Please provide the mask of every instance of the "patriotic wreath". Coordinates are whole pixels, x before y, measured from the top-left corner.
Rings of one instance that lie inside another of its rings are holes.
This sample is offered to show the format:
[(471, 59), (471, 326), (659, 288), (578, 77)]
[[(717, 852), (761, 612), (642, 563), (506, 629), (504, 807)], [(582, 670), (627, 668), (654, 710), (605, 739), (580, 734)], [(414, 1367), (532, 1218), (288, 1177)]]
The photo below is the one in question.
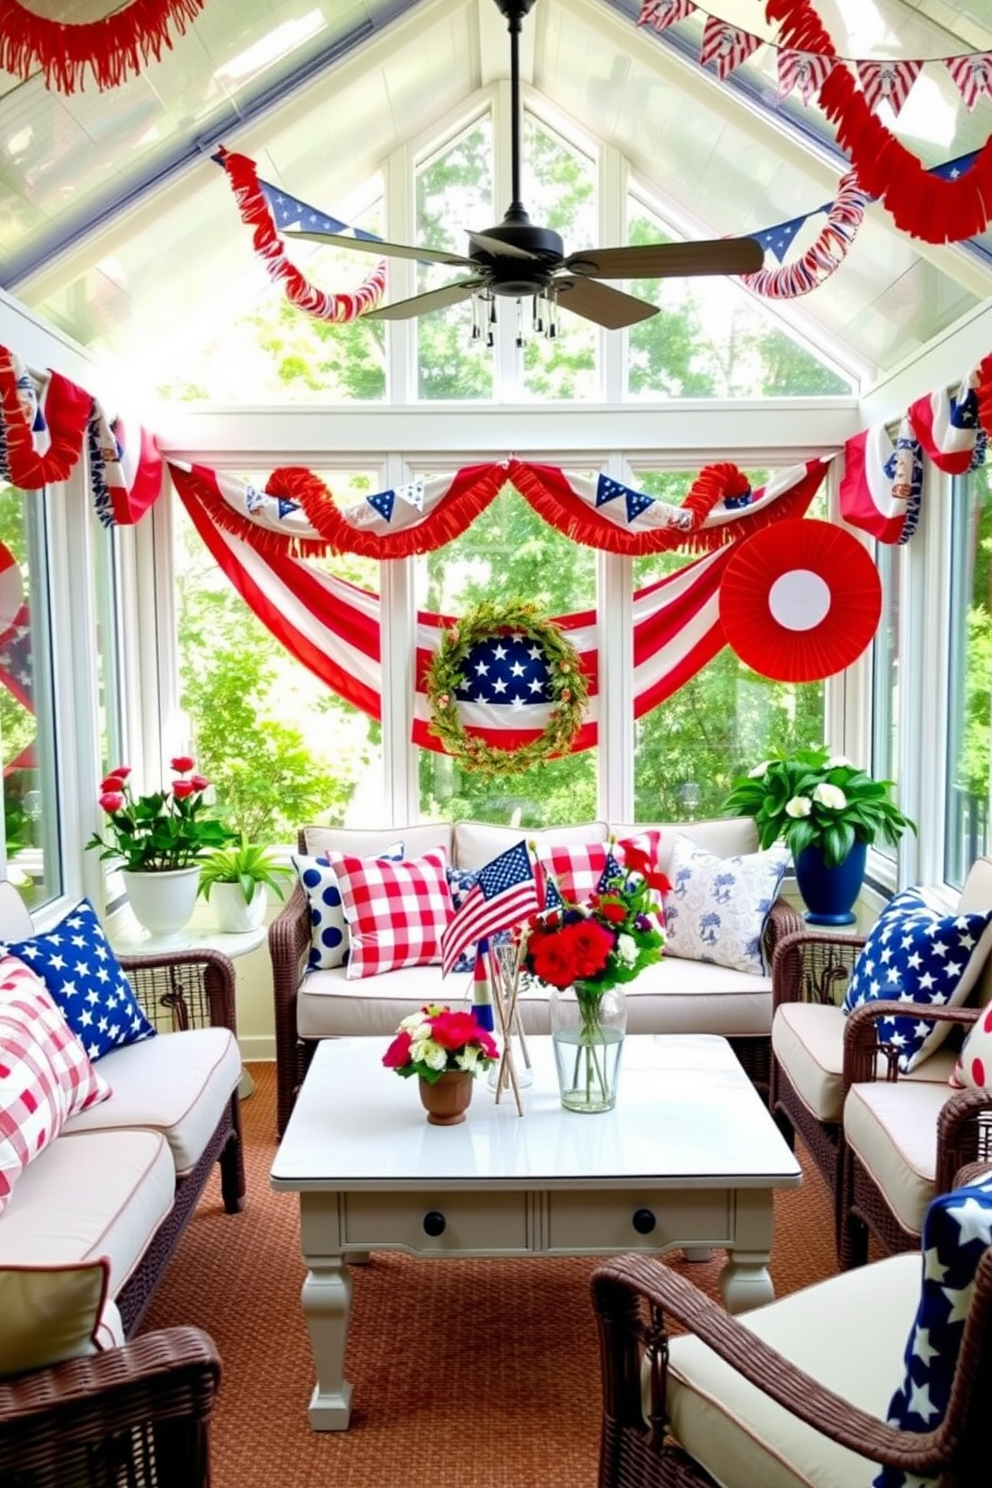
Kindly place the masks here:
[[(556, 755), (567, 753), (582, 724), (589, 694), (578, 652), (557, 624), (541, 617), (531, 603), (514, 600), (502, 603), (483, 602), (444, 633), (427, 672), (424, 686), (430, 710), (429, 730), (441, 740), (447, 753), (460, 760), (467, 769), (489, 777), (519, 773)], [(466, 731), (459, 714), (458, 689), (464, 685), (462, 666), (475, 645), (504, 634), (517, 634), (535, 642), (542, 650), (549, 674), (547, 685), (552, 704), (546, 727), (534, 741), (506, 750)]]

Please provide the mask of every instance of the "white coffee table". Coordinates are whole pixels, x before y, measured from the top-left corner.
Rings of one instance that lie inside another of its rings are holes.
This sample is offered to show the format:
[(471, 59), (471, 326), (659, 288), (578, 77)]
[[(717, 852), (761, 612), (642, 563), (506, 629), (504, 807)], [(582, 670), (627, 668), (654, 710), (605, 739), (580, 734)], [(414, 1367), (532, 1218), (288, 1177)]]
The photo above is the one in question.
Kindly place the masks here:
[(387, 1041), (373, 1038), (323, 1039), (316, 1051), (270, 1174), (273, 1188), (300, 1194), (302, 1252), (308, 1270), (301, 1297), (318, 1375), (308, 1414), (314, 1430), (343, 1430), (349, 1425), (351, 1385), (342, 1377), (352, 1290), (347, 1258), (387, 1248), (423, 1257), (591, 1255), (724, 1246), (729, 1254), (720, 1279), (725, 1305), (734, 1313), (773, 1299), (767, 1266), (771, 1249), (773, 1190), (799, 1185), (801, 1169), (725, 1040), (712, 1036), (641, 1036), (626, 1038), (617, 1107), (612, 1113), (589, 1115), (567, 1112), (560, 1107), (550, 1038), (529, 1039), (535, 1082), (523, 1094), (525, 1114), (519, 1117), (512, 1097), (498, 1104), (480, 1076), (465, 1123), (450, 1128), (428, 1125), (415, 1080), (404, 1080), (380, 1064)]

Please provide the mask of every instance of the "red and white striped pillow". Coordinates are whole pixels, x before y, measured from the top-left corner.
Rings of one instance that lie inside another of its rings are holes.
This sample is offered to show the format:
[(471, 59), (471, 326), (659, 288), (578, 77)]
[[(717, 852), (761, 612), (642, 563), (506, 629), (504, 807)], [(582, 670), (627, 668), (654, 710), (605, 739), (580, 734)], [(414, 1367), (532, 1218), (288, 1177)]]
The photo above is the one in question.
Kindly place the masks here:
[(112, 1093), (108, 1084), (95, 1070), (83, 1046), (39, 978), (30, 968), (14, 957), (0, 958), (0, 1213), (7, 1204), (14, 1184), (29, 1163), (57, 1136), (68, 1117), (107, 1098)]
[(352, 979), (374, 976), (397, 968), (441, 962), (441, 937), (454, 912), (446, 871), (448, 858), (443, 848), (436, 848), (415, 859), (399, 862), (380, 859), (366, 859), (338, 853), (329, 854), (330, 864), (339, 882), (351, 947), (345, 978)]

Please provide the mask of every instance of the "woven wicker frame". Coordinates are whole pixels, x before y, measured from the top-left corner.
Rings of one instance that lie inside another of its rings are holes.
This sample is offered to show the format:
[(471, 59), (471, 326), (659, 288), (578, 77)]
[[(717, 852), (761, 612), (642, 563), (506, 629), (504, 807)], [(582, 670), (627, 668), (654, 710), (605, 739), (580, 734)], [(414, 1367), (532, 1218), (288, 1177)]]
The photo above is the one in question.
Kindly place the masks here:
[[(907, 1230), (895, 1214), (883, 1190), (853, 1150), (844, 1143), (840, 1179), (840, 1263), (846, 1269), (866, 1262), (871, 1235), (888, 1254), (918, 1247), (921, 1232)], [(954, 1185), (956, 1173), (968, 1164), (992, 1161), (992, 1094), (986, 1090), (964, 1090), (952, 1095), (943, 1108), (937, 1122), (934, 1194), (946, 1192)], [(877, 1081), (881, 1055), (885, 1079), (895, 1083), (899, 1080), (895, 1051), (878, 1039), (878, 1020), (894, 1012), (905, 1013), (905, 1004), (881, 1002), (861, 1006), (850, 1015), (845, 1025), (844, 1096), (853, 1084)], [(981, 1010), (974, 1008), (927, 1008), (927, 1020), (947, 1022), (964, 1031), (973, 1025)]]
[[(667, 1434), (664, 1352), (667, 1345), (666, 1316), (678, 1320), (759, 1388), (824, 1435), (879, 1463), (888, 1463), (910, 1474), (935, 1476), (942, 1488), (985, 1488), (988, 1482), (985, 1417), (992, 1380), (992, 1251), (988, 1251), (981, 1262), (944, 1422), (928, 1435), (903, 1432), (871, 1416), (819, 1384), (757, 1338), (676, 1272), (649, 1258), (628, 1256), (604, 1263), (592, 1274), (592, 1295), (599, 1331), (603, 1400), (599, 1488), (713, 1488), (713, 1479)], [(642, 1416), (642, 1379), (645, 1366), (651, 1376), (652, 1428)]]
[(0, 1482), (7, 1488), (173, 1488), (209, 1488), (209, 1422), (221, 1370), (214, 1345), (206, 1334), (186, 1326), (152, 1332), (122, 1347), (0, 1382)]
[[(307, 972), (311, 940), (311, 925), (308, 901), (305, 890), (297, 883), (291, 896), (269, 926), (268, 937), (273, 983), (277, 1073), (277, 1129), (280, 1138), (283, 1134), (318, 1040), (303, 1040), (297, 1033), (297, 1002), (299, 991)], [(730, 1042), (743, 1067), (764, 1097), (768, 1092), (771, 1067), (770, 1036), (761, 1035), (752, 1037), (733, 1037)], [(766, 921), (764, 940), (766, 963), (772, 966), (776, 947), (783, 938), (793, 936), (802, 923), (801, 918), (782, 898), (775, 902)]]

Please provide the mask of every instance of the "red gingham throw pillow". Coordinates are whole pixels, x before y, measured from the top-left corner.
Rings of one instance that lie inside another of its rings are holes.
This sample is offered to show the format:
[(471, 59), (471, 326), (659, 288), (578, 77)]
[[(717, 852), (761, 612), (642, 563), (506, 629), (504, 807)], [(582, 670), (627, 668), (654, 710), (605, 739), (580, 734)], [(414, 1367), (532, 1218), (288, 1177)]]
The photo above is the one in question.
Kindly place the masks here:
[(350, 940), (350, 955), (346, 970), (347, 980), (368, 977), (403, 967), (441, 962), (441, 936), (454, 911), (446, 871), (446, 853), (440, 847), (409, 861), (369, 860), (334, 852), (331, 865), (339, 881)]
[(96, 1072), (83, 1047), (38, 976), (15, 957), (0, 958), (0, 1213), (8, 1202), (13, 1185), (26, 1167), (58, 1134), (67, 1118), (107, 1098), (112, 1092), (104, 1079)]
[(563, 899), (572, 904), (584, 904), (597, 889), (607, 863), (608, 843), (586, 844), (538, 844), (538, 856), (553, 878)]

